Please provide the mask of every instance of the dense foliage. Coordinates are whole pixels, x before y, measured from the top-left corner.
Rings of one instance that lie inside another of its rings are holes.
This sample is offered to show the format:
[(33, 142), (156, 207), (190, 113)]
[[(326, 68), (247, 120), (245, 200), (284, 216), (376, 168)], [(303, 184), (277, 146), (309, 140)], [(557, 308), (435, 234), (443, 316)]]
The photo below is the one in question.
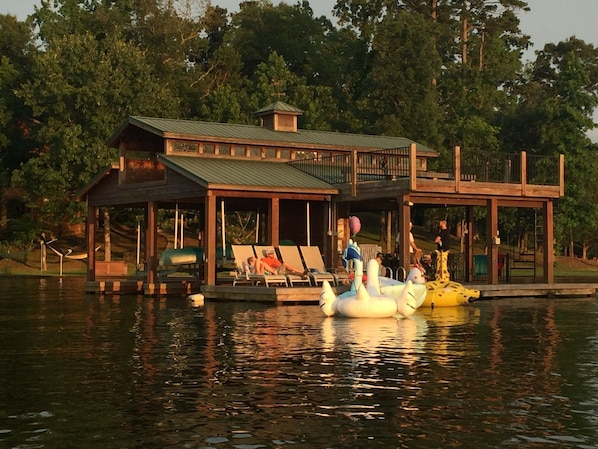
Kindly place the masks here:
[[(530, 63), (522, 63), (522, 53), (531, 42), (520, 30), (517, 14), (528, 7), (523, 0), (337, 0), (333, 24), (328, 17), (315, 17), (308, 1), (274, 5), (267, 0), (241, 2), (239, 12), (231, 13), (204, 0), (43, 0), (25, 23), (12, 16), (0, 15), (0, 227), (5, 238), (16, 238), (10, 224), (18, 222), (21, 231), (24, 216), (33, 231), (79, 219), (81, 205), (71, 201), (72, 195), (116, 156), (104, 143), (128, 115), (144, 115), (238, 123), (253, 123), (252, 112), (279, 98), (306, 111), (299, 124), (302, 128), (404, 136), (429, 145), (448, 155), (457, 144), (466, 152), (520, 152), (543, 155), (566, 154), (566, 197), (556, 205), (556, 237), (562, 251), (598, 256), (598, 190), (590, 180), (597, 179), (596, 146), (585, 133), (594, 127), (593, 113), (598, 103), (598, 49), (575, 38), (546, 45)], [(523, 230), (532, 217), (501, 213), (502, 228)]]

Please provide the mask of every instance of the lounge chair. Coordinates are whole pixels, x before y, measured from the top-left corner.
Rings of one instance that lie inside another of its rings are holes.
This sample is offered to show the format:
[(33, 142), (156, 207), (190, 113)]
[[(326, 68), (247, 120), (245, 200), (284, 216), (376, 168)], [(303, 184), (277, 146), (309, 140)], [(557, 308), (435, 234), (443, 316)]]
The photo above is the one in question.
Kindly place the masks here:
[(310, 277), (313, 279), (315, 284), (322, 283), (326, 280), (335, 285), (339, 284), (339, 279), (348, 278), (348, 275), (344, 276), (337, 274), (331, 273), (327, 271), (320, 251), (317, 246), (300, 246), (300, 250), (305, 264), (309, 272)]
[(364, 271), (370, 259), (375, 259), (377, 253), (382, 251), (381, 246), (374, 244), (360, 244), (359, 246), (361, 253), (363, 261)]
[[(288, 282), (291, 287), (297, 284), (304, 284), (311, 285), (311, 281), (309, 277), (299, 276), (301, 275), (286, 274)], [(260, 259), (266, 255), (269, 250), (274, 250), (273, 246), (263, 246), (255, 245), (254, 248), (258, 258)], [(295, 267), (300, 270), (304, 268), (299, 255), (299, 262), (297, 263), (293, 260), (287, 260), (284, 254), (280, 250), (280, 260), (285, 262)], [(280, 246), (279, 249), (284, 248), (288, 248)]]
[(269, 274), (255, 274), (244, 271), (248, 257), (255, 256), (254, 250), (251, 245), (231, 245), (231, 248), (235, 262), (236, 268), (232, 281), (233, 285), (246, 284), (256, 285), (262, 283), (268, 288), (271, 284), (288, 286), (288, 281), (285, 275)]

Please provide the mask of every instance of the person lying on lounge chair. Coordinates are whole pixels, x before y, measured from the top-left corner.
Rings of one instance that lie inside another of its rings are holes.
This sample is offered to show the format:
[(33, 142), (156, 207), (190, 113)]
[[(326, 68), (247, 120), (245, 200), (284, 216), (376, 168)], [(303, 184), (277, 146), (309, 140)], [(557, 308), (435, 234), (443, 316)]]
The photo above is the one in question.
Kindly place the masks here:
[(249, 256), (247, 260), (246, 266), (251, 274), (256, 274), (260, 275), (267, 274), (277, 274), (277, 270), (275, 269), (253, 256)]
[(266, 265), (268, 272), (272, 269), (274, 274), (290, 274), (300, 276), (307, 278), (308, 273), (306, 271), (302, 271), (295, 267), (291, 265), (281, 261), (277, 258), (275, 253), (273, 249), (264, 250), (264, 256), (261, 260), (262, 263)]

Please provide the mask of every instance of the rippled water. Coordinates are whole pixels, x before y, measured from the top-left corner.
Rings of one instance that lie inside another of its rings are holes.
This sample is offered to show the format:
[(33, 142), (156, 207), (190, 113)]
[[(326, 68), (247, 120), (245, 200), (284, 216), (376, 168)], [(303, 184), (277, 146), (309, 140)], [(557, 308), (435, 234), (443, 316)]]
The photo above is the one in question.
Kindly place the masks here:
[(210, 303), (194, 309), (184, 298), (145, 298), (141, 296), (99, 297), (82, 293), (82, 278), (19, 279), (0, 278), (0, 448), (292, 448), (534, 448), (598, 448), (598, 307), (595, 299), (525, 299), (476, 302), (467, 307), (419, 311), (410, 319), (349, 319), (324, 317), (316, 306), (274, 306), (256, 303)]

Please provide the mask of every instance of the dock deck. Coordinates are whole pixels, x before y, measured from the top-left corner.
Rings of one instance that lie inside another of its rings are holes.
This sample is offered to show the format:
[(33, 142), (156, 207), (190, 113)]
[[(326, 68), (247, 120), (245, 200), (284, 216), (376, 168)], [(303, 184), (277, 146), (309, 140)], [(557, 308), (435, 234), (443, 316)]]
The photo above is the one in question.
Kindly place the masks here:
[[(206, 300), (249, 301), (280, 303), (318, 303), (322, 287), (272, 287), (241, 285), (233, 286), (229, 284), (212, 286), (206, 285), (198, 286), (196, 280), (179, 279), (171, 281), (153, 284), (148, 284), (144, 281), (128, 279), (105, 280), (85, 283), (85, 293), (106, 294), (122, 294), (133, 293), (152, 296), (186, 295), (201, 292)], [(481, 292), (480, 299), (518, 298), (525, 297), (550, 298), (559, 297), (592, 297), (598, 294), (598, 283), (570, 283), (540, 284), (508, 284), (488, 285), (466, 284), (468, 288), (476, 289)], [(346, 287), (335, 287), (337, 293), (343, 292)]]

